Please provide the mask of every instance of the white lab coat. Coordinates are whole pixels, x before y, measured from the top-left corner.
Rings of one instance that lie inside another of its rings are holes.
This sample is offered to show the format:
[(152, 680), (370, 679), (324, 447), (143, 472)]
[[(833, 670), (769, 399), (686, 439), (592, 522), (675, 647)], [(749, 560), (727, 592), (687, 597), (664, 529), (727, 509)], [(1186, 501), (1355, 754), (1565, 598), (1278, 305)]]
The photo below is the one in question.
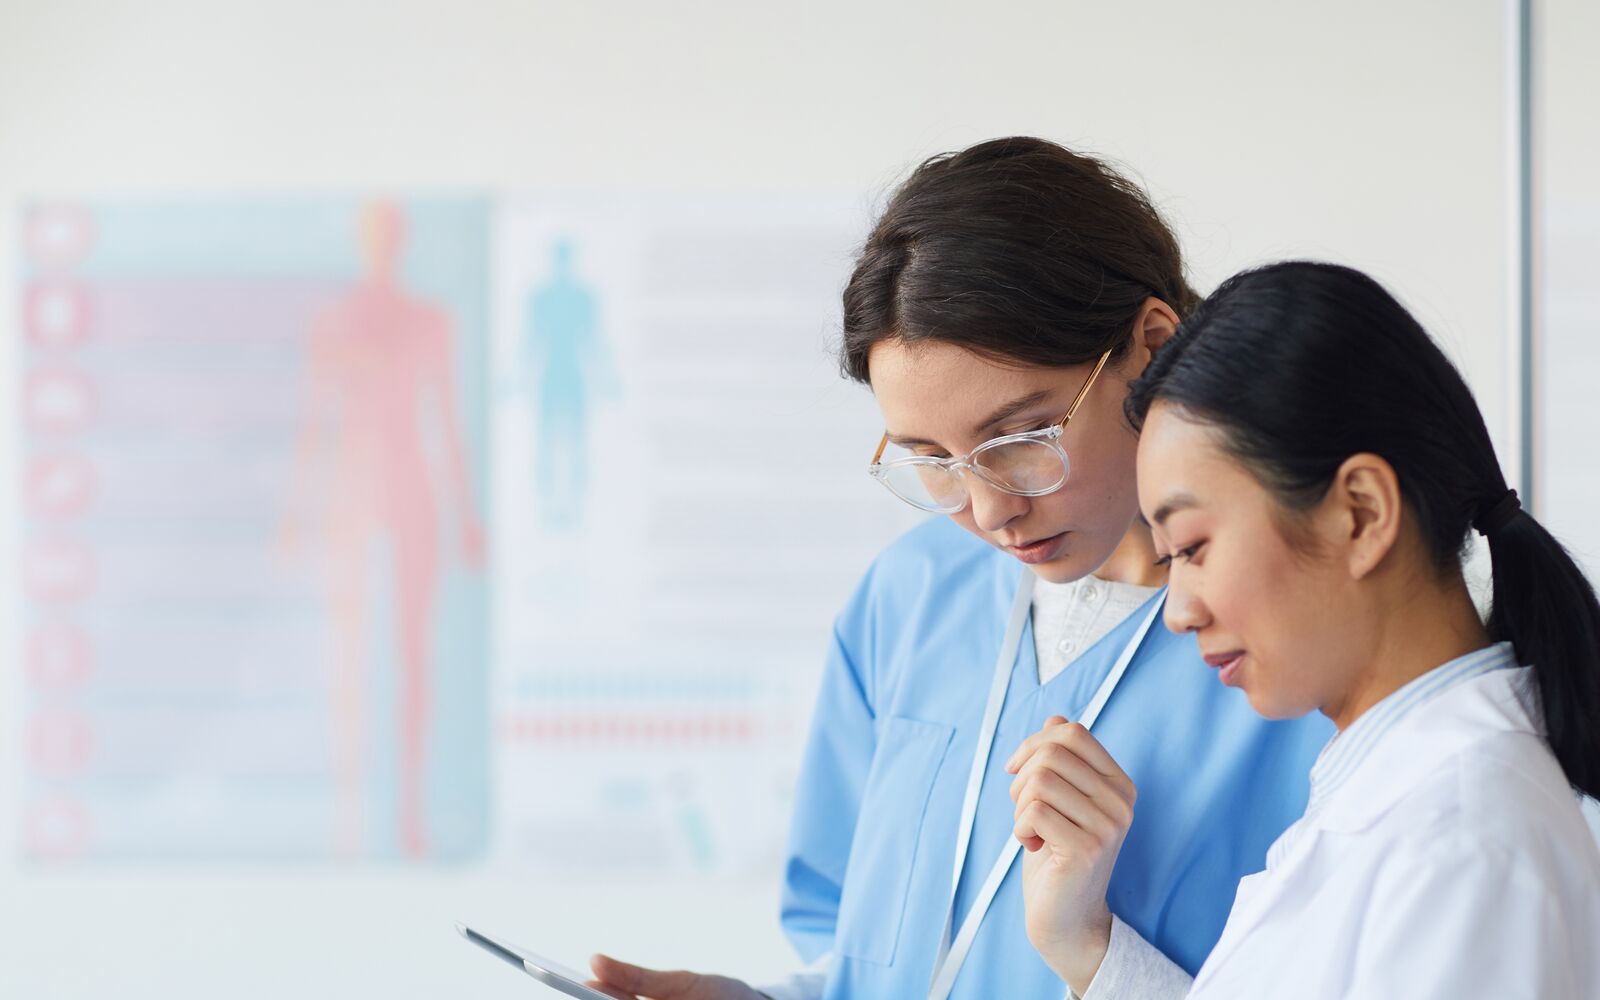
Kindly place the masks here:
[(1404, 716), (1372, 748), (1336, 790), (1285, 833), (1270, 855), (1267, 870), (1242, 880), (1224, 933), (1193, 983), (1192, 1000), (1359, 998), (1545, 1000), (1600, 997), (1600, 853), (1573, 794), (1542, 736), (1527, 668), (1498, 669), (1458, 684)]

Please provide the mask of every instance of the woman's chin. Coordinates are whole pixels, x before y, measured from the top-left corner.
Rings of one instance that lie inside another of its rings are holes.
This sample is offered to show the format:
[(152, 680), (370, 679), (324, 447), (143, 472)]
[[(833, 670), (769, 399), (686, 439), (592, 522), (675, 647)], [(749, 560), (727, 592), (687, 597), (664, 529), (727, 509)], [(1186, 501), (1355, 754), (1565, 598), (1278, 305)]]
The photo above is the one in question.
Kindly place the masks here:
[(1311, 711), (1312, 707), (1299, 704), (1296, 700), (1265, 688), (1248, 676), (1241, 676), (1234, 679), (1234, 685), (1242, 690), (1253, 710), (1267, 720), (1281, 721), (1299, 718)]

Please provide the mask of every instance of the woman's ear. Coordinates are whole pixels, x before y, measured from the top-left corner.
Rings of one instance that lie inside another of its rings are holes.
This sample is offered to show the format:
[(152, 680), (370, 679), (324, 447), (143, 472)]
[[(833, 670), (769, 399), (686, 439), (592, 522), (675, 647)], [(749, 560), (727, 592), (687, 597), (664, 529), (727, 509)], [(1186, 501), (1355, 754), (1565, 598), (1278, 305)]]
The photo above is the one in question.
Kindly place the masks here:
[(1347, 569), (1352, 580), (1362, 580), (1374, 571), (1395, 546), (1401, 527), (1403, 500), (1397, 477), (1390, 463), (1375, 454), (1363, 453), (1348, 458), (1336, 473), (1326, 499), (1341, 536), (1339, 540), (1346, 552)]
[(1179, 324), (1179, 317), (1165, 301), (1149, 296), (1141, 306), (1132, 330), (1132, 349), (1127, 366), (1127, 375), (1130, 380), (1141, 375), (1153, 356), (1175, 333)]

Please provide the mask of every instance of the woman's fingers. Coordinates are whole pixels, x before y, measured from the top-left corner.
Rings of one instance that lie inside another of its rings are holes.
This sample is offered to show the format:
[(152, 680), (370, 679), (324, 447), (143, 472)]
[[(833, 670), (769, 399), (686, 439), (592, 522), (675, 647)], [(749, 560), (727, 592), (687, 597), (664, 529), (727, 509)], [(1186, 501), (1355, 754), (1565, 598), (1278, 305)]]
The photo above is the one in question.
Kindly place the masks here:
[(1058, 747), (1068, 751), (1111, 782), (1123, 796), (1131, 800), (1136, 793), (1131, 780), (1099, 742), (1081, 724), (1059, 721), (1061, 716), (1053, 716), (1039, 732), (1029, 737), (1007, 761), (1007, 771), (1017, 775), (1030, 761), (1041, 753), (1056, 754), (1052, 747)]
[(1034, 853), (1046, 845), (1046, 840), (1034, 821), (1045, 811), (1052, 812), (1081, 828), (1095, 825), (1089, 814), (1093, 804), (1090, 798), (1052, 772), (1031, 770), (1025, 777), (1019, 777), (1012, 790), (1015, 801), (1013, 834), (1027, 850)]
[(591, 957), (590, 966), (596, 978), (609, 992), (660, 998), (672, 997), (681, 994), (690, 986), (696, 974), (682, 971), (659, 971), (621, 961), (602, 954)]
[(1093, 768), (1077, 751), (1057, 743), (1046, 743), (1034, 752), (1020, 768), (1008, 792), (1015, 803), (1021, 803), (1029, 782), (1037, 773), (1048, 772), (1058, 776), (1104, 806), (1114, 816), (1130, 811), (1136, 799), (1136, 791), (1131, 780), (1125, 774), (1107, 775)]
[(1057, 855), (1070, 855), (1086, 861), (1092, 860), (1099, 854), (1103, 846), (1101, 839), (1088, 831), (1082, 824), (1066, 817), (1045, 803), (1036, 800), (1023, 809), (1014, 827), (1014, 835), (1031, 851), (1037, 851), (1047, 846)]
[(1015, 803), (1014, 836), (1032, 853), (1048, 844), (1059, 851), (1096, 855), (1119, 844), (1132, 823), (1135, 792), (1133, 783), (1086, 728), (1054, 716), (1020, 747), (1007, 766), (1016, 776), (1009, 792)]
[(1068, 723), (1064, 716), (1054, 715), (1046, 720), (1040, 730), (1027, 738), (1008, 760), (1006, 766), (1007, 773), (1015, 773), (1031, 754), (1041, 745), (1049, 739), (1050, 732), (1056, 727)]
[(1024, 793), (1019, 799), (1016, 811), (1014, 833), (1027, 845), (1033, 840), (1050, 838), (1032, 822), (1042, 811), (1052, 817), (1058, 816), (1084, 832), (1097, 844), (1103, 845), (1120, 842), (1131, 822), (1132, 810), (1120, 799), (1097, 801), (1069, 782), (1051, 771), (1040, 771), (1030, 776)]
[(1123, 802), (1130, 796), (1122, 784), (1098, 772), (1074, 752), (1056, 744), (1047, 744), (1033, 754), (1014, 778), (1009, 791), (1014, 802), (1020, 802), (1029, 782), (1036, 775), (1044, 771), (1055, 774), (1093, 799), (1108, 802)]

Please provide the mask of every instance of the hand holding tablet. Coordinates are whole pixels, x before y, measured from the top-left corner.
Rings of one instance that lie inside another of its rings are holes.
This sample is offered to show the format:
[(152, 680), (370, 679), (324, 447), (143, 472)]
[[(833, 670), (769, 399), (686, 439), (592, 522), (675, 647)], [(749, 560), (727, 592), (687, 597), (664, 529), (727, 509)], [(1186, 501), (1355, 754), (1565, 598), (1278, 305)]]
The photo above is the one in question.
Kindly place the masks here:
[(456, 929), (464, 938), (510, 964), (520, 968), (530, 976), (566, 995), (581, 1000), (632, 1000), (585, 985), (587, 976), (521, 948), (493, 938), (463, 924), (456, 923)]

